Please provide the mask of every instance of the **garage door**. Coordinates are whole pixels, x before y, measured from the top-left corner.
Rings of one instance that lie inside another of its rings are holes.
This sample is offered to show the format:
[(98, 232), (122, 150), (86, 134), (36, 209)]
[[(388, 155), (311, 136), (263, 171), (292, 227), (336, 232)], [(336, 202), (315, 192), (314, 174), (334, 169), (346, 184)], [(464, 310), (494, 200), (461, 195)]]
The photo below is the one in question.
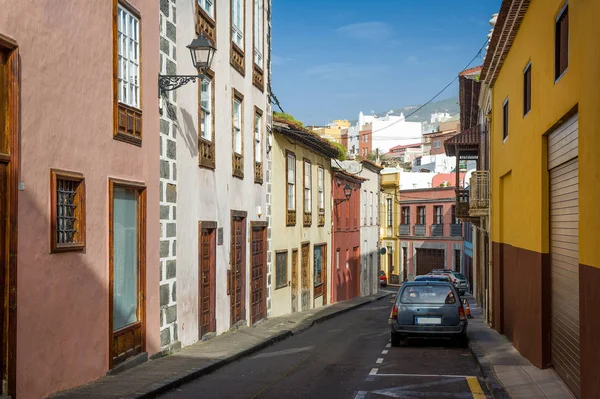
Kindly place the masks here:
[(417, 275), (422, 275), (426, 274), (430, 272), (434, 269), (441, 269), (445, 268), (445, 258), (443, 249), (418, 248), (416, 249), (417, 263)]
[(579, 214), (578, 207), (578, 122), (576, 114), (549, 136), (548, 145), (548, 165), (550, 177), (550, 236), (552, 312), (551, 337), (552, 358), (555, 370), (577, 397), (580, 395), (580, 345), (578, 231)]

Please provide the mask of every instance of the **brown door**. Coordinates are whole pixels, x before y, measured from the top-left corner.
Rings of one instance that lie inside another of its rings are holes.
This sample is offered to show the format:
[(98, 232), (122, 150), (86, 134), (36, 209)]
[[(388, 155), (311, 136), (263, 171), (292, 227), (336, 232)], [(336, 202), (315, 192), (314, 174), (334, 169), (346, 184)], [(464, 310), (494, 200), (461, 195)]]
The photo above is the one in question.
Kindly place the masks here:
[(199, 282), (199, 335), (200, 339), (208, 333), (216, 332), (215, 305), (215, 275), (216, 259), (215, 255), (216, 249), (216, 222), (215, 227), (209, 228), (201, 228), (200, 235), (200, 258), (199, 263), (200, 267), (199, 274), (200, 277)]
[(245, 274), (245, 258), (246, 248), (245, 244), (246, 230), (246, 218), (239, 212), (232, 212), (231, 250), (231, 268), (229, 272), (229, 286), (230, 304), (231, 326), (245, 319), (245, 292), (244, 288)]
[(298, 312), (298, 274), (297, 269), (298, 265), (297, 261), (298, 257), (298, 250), (294, 249), (292, 252), (292, 291), (291, 295), (292, 305), (292, 312)]
[(441, 269), (445, 268), (445, 253), (443, 249), (418, 248), (416, 249), (417, 263), (417, 275), (424, 275), (430, 272), (434, 269)]
[(109, 295), (111, 346), (110, 368), (129, 358), (145, 351), (145, 235), (146, 207), (145, 188), (134, 183), (111, 180), (109, 189), (110, 205), (109, 213), (110, 217), (109, 233), (110, 259), (110, 282)]
[(403, 277), (402, 282), (407, 281), (408, 267), (407, 254), (408, 256), (408, 247), (404, 247), (402, 253), (403, 251)]
[(305, 310), (309, 309), (310, 299), (310, 248), (309, 244), (303, 244), (301, 249), (302, 253), (301, 266), (301, 282), (302, 286), (301, 299), (301, 310)]
[(0, 35), (0, 291), (1, 297), (0, 308), (0, 368), (2, 387), (0, 395), (14, 395), (16, 387), (16, 277), (17, 253), (17, 242), (15, 238), (17, 223), (17, 192), (18, 178), (17, 174), (18, 156), (19, 89), (18, 50), (13, 44), (3, 41)]
[(262, 227), (254, 227), (252, 230), (252, 265), (251, 300), (251, 326), (260, 320), (266, 318), (266, 254), (265, 250), (266, 234), (266, 228)]

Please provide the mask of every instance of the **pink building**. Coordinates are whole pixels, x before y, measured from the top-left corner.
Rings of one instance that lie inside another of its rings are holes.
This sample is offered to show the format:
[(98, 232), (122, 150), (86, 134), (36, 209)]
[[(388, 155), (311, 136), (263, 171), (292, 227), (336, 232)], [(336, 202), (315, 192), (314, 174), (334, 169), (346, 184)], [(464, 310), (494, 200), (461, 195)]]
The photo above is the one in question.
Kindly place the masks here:
[(445, 268), (462, 271), (464, 254), (463, 239), (463, 228), (456, 216), (454, 187), (438, 187), (434, 188), (405, 190), (399, 190), (400, 216), (399, 236), (401, 241), (400, 263), (403, 275), (401, 279), (412, 279), (416, 276), (426, 274), (436, 268)]
[(35, 399), (98, 379), (127, 358), (156, 353), (159, 348), (159, 110), (157, 94), (157, 78), (159, 70), (159, 2), (142, 0), (115, 1), (68, 1), (0, 0), (0, 133), (0, 168), (0, 267), (3, 284), (2, 322), (8, 327), (2, 330), (0, 372), (3, 378), (3, 394), (18, 398)]

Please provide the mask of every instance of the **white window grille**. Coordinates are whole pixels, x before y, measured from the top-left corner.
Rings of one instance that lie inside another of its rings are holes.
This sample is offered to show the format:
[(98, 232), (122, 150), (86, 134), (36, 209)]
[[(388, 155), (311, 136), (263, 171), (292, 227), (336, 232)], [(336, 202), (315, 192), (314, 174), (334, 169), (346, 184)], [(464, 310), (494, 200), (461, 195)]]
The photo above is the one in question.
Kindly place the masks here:
[(234, 121), (233, 125), (234, 145), (234, 152), (237, 154), (242, 155), (242, 144), (241, 121), (242, 104), (239, 99), (235, 98), (234, 101)]
[(198, 0), (199, 5), (208, 15), (209, 16), (214, 19), (214, 1), (216, 0)]
[(242, 0), (232, 0), (232, 41), (239, 47), (243, 50), (244, 28), (244, 5)]
[(255, 153), (254, 151), (255, 157), (255, 163), (262, 163), (262, 139), (261, 134), (262, 116), (256, 112), (255, 117)]
[(262, 68), (263, 62), (263, 33), (264, 29), (263, 24), (264, 19), (263, 16), (263, 0), (254, 0), (254, 60), (255, 64)]
[(139, 76), (140, 66), (139, 41), (139, 19), (126, 9), (120, 5), (118, 7), (118, 98), (119, 102), (132, 107), (140, 108), (140, 80)]
[(211, 114), (212, 108), (212, 82), (210, 78), (206, 77), (201, 81), (200, 117), (200, 124), (201, 138), (210, 141), (212, 140), (212, 118)]
[(305, 177), (304, 184), (304, 213), (311, 213), (311, 164), (305, 160), (304, 165), (304, 173)]
[(287, 154), (287, 189), (288, 209), (293, 211), (296, 209), (295, 204), (295, 184), (296, 178), (295, 180), (296, 174), (295, 167), (295, 156), (291, 154)]

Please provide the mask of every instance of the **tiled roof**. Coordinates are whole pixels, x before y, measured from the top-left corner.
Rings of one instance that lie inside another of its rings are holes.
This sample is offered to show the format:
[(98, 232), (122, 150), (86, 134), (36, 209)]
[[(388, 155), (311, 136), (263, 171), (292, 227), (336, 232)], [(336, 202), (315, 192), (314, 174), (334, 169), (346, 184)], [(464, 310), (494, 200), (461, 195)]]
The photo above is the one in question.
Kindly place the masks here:
[(339, 154), (338, 148), (334, 146), (327, 140), (322, 138), (315, 133), (301, 126), (284, 119), (274, 118), (273, 128), (274, 132), (287, 136), (287, 137), (296, 141), (300, 144), (330, 158), (336, 158)]
[(444, 142), (445, 149), (448, 156), (456, 156), (456, 148), (464, 148), (478, 150), (480, 143), (480, 134), (479, 125), (476, 125), (471, 128), (464, 131), (449, 139)]
[(398, 150), (410, 148), (420, 148), (421, 146), (420, 142), (415, 144), (402, 145), (398, 145), (390, 149), (390, 152), (393, 152), (394, 150)]
[(360, 161), (365, 165), (370, 165), (372, 169), (373, 168), (377, 169), (379, 171), (383, 169), (383, 167), (367, 159), (364, 159)]
[(483, 66), (484, 65), (482, 65), (468, 69), (465, 70), (460, 73), (459, 76), (464, 76), (473, 74), (482, 70)]

